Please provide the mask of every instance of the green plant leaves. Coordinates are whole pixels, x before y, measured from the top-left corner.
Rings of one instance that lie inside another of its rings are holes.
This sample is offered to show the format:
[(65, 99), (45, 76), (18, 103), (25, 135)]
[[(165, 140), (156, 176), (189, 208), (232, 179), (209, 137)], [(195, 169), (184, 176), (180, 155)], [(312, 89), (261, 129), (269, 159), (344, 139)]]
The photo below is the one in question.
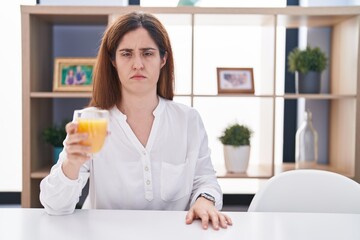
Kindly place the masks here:
[(224, 130), (223, 135), (219, 137), (219, 140), (225, 145), (241, 146), (244, 145), (250, 145), (250, 139), (253, 132), (249, 127), (248, 127), (237, 123), (230, 126)]
[(54, 126), (46, 128), (42, 133), (42, 138), (43, 136), (44, 141), (50, 144), (55, 147), (63, 147), (63, 142), (66, 137), (66, 132), (65, 127), (69, 120), (63, 120), (63, 121), (60, 125), (56, 125), (56, 123)]
[(309, 45), (305, 50), (301, 50), (298, 48), (293, 49), (289, 54), (288, 57), (288, 62), (289, 72), (293, 72), (297, 71), (302, 73), (306, 73), (310, 71), (321, 72), (327, 67), (328, 61), (327, 57), (326, 57), (324, 51), (323, 53), (319, 47), (311, 48)]

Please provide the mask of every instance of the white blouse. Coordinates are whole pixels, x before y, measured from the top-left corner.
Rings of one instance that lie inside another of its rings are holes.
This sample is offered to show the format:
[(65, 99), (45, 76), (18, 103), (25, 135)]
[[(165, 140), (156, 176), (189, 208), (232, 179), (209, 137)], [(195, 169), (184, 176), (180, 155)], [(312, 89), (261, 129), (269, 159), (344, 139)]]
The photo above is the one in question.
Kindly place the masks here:
[(196, 110), (187, 106), (167, 100), (159, 97), (159, 103), (153, 113), (155, 117), (149, 138), (146, 147), (141, 144), (126, 121), (126, 116), (115, 107), (110, 110), (110, 116), (109, 127), (110, 133), (101, 151), (82, 166), (78, 180), (71, 180), (64, 175), (61, 166), (66, 157), (65, 150), (61, 153), (57, 164), (53, 166), (49, 175), (40, 182), (40, 201), (49, 214), (68, 214), (73, 212), (81, 194), (82, 189), (90, 177), (90, 188), (86, 203), (90, 208), (103, 209), (180, 210), (186, 210), (193, 205), (199, 194), (205, 192), (215, 197), (217, 210), (222, 208), (222, 193), (217, 181), (211, 161), (207, 137), (201, 118)]

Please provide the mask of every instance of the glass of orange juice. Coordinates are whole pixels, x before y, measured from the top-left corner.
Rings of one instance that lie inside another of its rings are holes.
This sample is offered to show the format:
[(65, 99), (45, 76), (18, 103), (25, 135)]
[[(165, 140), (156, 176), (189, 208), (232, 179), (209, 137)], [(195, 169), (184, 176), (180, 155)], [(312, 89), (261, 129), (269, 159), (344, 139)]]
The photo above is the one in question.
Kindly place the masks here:
[(74, 120), (78, 123), (78, 127), (77, 132), (82, 133), (88, 133), (88, 139), (81, 142), (82, 145), (89, 146), (91, 147), (91, 152), (96, 153), (100, 151), (104, 144), (108, 132), (109, 112), (106, 110), (101, 110), (90, 108), (92, 109), (74, 110)]

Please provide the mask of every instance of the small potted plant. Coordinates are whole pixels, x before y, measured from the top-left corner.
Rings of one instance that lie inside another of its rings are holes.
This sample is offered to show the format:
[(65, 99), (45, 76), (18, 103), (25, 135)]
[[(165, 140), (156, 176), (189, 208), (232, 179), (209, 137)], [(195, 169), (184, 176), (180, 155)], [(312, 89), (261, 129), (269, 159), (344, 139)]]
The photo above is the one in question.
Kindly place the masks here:
[(53, 146), (53, 159), (56, 164), (56, 162), (60, 153), (63, 149), (63, 142), (66, 137), (66, 132), (65, 128), (66, 124), (70, 121), (66, 120), (65, 120), (59, 125), (56, 124), (52, 126), (47, 128), (42, 132), (42, 136), (45, 142), (46, 142)]
[(225, 167), (228, 172), (246, 172), (248, 166), (250, 154), (250, 139), (253, 133), (253, 132), (249, 127), (236, 123), (229, 126), (223, 131), (223, 135), (219, 137), (219, 141), (220, 140), (224, 146), (224, 151)]
[(324, 52), (323, 53), (319, 47), (312, 48), (308, 45), (305, 50), (301, 50), (298, 48), (293, 49), (288, 56), (288, 63), (289, 71), (296, 74), (295, 78), (296, 84), (296, 93), (319, 93), (321, 85), (321, 72), (327, 68), (328, 60)]

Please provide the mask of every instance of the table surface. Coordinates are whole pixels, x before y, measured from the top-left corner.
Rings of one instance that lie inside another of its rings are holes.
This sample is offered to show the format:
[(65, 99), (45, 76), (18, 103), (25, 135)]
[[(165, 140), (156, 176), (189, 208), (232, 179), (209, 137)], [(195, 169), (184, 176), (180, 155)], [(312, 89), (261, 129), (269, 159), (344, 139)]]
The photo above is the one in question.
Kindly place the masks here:
[(203, 231), (199, 220), (190, 225), (185, 224), (186, 211), (139, 211), (117, 210), (76, 210), (74, 214), (63, 216), (50, 216), (42, 209), (26, 209), (22, 208), (16, 209), (10, 208), (8, 209), (0, 209), (0, 239), (22, 240), (27, 239), (46, 240), (50, 239), (55, 240), (81, 240), (134, 239), (200, 240), (246, 239), (287, 240), (305, 239), (310, 240), (333, 239), (360, 240), (360, 214), (334, 214), (312, 213), (259, 213), (237, 212), (225, 212), (233, 219), (233, 226), (216, 231), (211, 228)]

